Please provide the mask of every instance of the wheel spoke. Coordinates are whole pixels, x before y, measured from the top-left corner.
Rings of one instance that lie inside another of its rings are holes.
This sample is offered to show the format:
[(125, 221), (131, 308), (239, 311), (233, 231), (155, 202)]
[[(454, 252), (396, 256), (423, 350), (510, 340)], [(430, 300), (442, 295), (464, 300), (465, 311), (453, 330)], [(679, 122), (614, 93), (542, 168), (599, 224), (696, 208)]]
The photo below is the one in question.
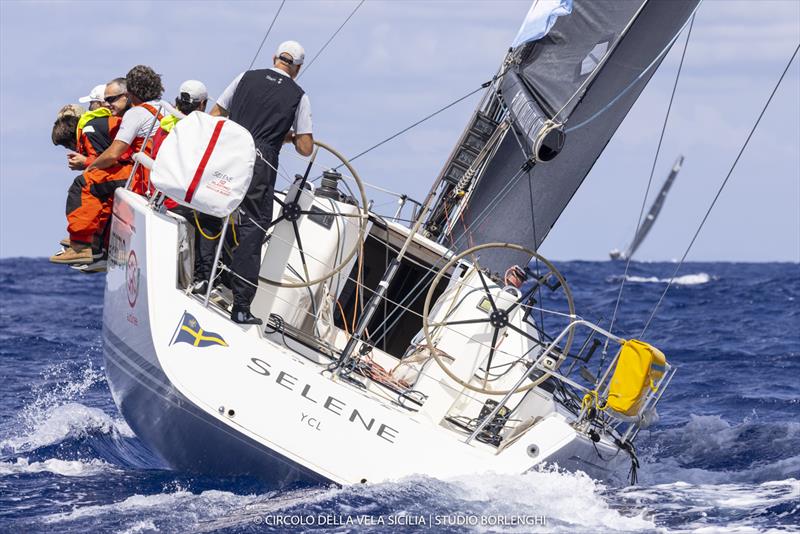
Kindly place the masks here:
[(483, 286), (493, 311), (497, 312), (498, 310), (483, 274), (476, 262), (476, 268), (481, 282)]
[(284, 220), (285, 220), (285, 216), (281, 215), (279, 217), (270, 222), (267, 226), (267, 228), (269, 228), (275, 225)]
[(515, 325), (511, 323), (510, 323), (506, 326), (512, 330), (532, 341), (538, 344), (542, 344), (540, 340), (532, 336), (523, 330), (519, 328)]
[(504, 311), (509, 315), (520, 305), (531, 297), (535, 291), (537, 286), (534, 286), (531, 290), (524, 294), (520, 296), (520, 298), (516, 300)]
[(494, 331), (491, 343), (490, 351), (488, 356), (484, 381), (484, 388), (488, 382), (490, 369), (491, 369), (491, 364), (495, 353), (497, 340), (499, 335), (499, 328), (495, 328)]
[(461, 320), (449, 322), (430, 323), (430, 327), (438, 327), (442, 326), (445, 327), (457, 325), (473, 324), (486, 323), (491, 320), (487, 317), (488, 318), (473, 319)]
[(301, 240), (298, 226), (296, 221), (292, 221), (294, 233), (297, 243), (301, 261), (303, 267), (305, 278), (304, 282), (311, 280), (308, 269), (303, 248)]
[(280, 199), (277, 195), (273, 195), (274, 200), (282, 207), (285, 207), (285, 202)]
[(334, 213), (330, 212), (324, 212), (305, 210), (301, 210), (299, 213), (303, 215), (322, 215), (320, 214), (342, 217), (356, 218), (361, 219), (366, 217), (360, 213), (353, 213), (355, 214), (338, 212)]
[(294, 200), (295, 203), (299, 202), (300, 196), (308, 179), (309, 174), (312, 168), (318, 152), (318, 147), (315, 148), (309, 160), (307, 167), (303, 176), (302, 177), (298, 188), (298, 192), (296, 197)]

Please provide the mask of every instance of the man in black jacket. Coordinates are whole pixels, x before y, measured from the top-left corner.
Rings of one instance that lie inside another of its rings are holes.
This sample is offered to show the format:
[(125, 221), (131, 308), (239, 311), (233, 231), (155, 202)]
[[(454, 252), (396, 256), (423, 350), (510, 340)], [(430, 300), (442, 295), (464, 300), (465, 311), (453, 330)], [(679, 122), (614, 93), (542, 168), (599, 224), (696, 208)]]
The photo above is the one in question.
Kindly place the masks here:
[(272, 68), (248, 71), (237, 76), (218, 99), (210, 115), (226, 116), (246, 128), (251, 134), (261, 156), (256, 159), (253, 178), (248, 191), (239, 208), (241, 219), (237, 232), (239, 244), (233, 254), (231, 284), (235, 299), (230, 318), (240, 324), (262, 324), (262, 320), (252, 315), (250, 306), (255, 295), (260, 265), (260, 255), (264, 236), (262, 228), (267, 228), (272, 218), (273, 194), (277, 172), (279, 151), (284, 143), (292, 142), (297, 152), (305, 156), (312, 155), (313, 145), (310, 105), (308, 97), (295, 81), (304, 60), (304, 48), (296, 41), (286, 41), (279, 46), (274, 57)]

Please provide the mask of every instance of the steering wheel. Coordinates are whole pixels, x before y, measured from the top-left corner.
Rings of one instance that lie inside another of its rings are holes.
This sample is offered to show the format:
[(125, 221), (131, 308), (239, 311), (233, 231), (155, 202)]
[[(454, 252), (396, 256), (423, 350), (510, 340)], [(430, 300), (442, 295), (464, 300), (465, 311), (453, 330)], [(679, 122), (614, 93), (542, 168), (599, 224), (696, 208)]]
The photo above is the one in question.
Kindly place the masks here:
[[(569, 316), (575, 316), (575, 311), (572, 293), (564, 277), (552, 263), (536, 252), (526, 247), (511, 243), (488, 243), (469, 248), (454, 257), (443, 267), (439, 270), (428, 291), (423, 310), (423, 332), (430, 351), (434, 359), (447, 376), (460, 385), (473, 391), (494, 395), (505, 395), (512, 390), (496, 390), (487, 386), (489, 370), (497, 348), (501, 329), (507, 328), (538, 345), (544, 346), (543, 342), (512, 323), (509, 319), (518, 306), (522, 306), (532, 295), (532, 290), (516, 299), (511, 305), (503, 306), (492, 294), (484, 274), (474, 253), (488, 249), (508, 249), (521, 252), (542, 263), (549, 270), (539, 278), (537, 286), (552, 276), (556, 278), (566, 296)], [(486, 365), (487, 378), (482, 386), (470, 383), (471, 376), (465, 380), (455, 374), (449, 367), (436, 347), (432, 329), (439, 330), (449, 326), (488, 323), (492, 328), (492, 338)], [(491, 310), (484, 318), (449, 321), (445, 320), (434, 323), (430, 323), (430, 308), (439, 283), (451, 269), (468, 256), (480, 280), (482, 288)], [(545, 373), (531, 382), (520, 387), (516, 392), (523, 392), (539, 385), (551, 375), (546, 368), (541, 370)], [(568, 353), (574, 339), (574, 330), (570, 330), (561, 350), (561, 360)]]
[[(281, 214), (270, 223), (267, 228), (284, 221), (291, 223), (305, 277), (299, 282), (276, 281), (259, 275), (259, 280), (270, 285), (286, 288), (301, 288), (316, 285), (332, 277), (343, 269), (355, 255), (362, 246), (368, 221), (368, 203), (363, 183), (354, 168), (344, 156), (332, 147), (320, 141), (314, 140), (316, 147), (312, 154), (305, 172), (300, 181), (294, 198), (289, 199), (287, 195), (283, 200), (273, 193), (273, 198), (281, 208)], [(307, 254), (304, 250), (298, 226), (298, 221), (302, 215), (311, 215), (313, 211), (302, 209), (299, 201), (320, 148), (327, 151), (339, 160), (348, 170), (351, 174), (359, 192), (361, 204), (356, 214), (352, 214), (337, 212), (329, 214), (333, 216), (358, 219), (358, 238), (348, 252), (342, 255), (342, 260), (327, 273), (315, 279), (310, 279), (306, 258)]]

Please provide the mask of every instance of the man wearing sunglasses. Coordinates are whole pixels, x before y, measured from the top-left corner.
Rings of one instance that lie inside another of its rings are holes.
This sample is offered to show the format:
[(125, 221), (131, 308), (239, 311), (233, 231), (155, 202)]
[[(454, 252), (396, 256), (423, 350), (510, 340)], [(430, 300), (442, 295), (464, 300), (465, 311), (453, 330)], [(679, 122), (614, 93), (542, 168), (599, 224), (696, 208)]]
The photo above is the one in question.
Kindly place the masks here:
[(279, 151), (284, 143), (292, 142), (297, 152), (305, 156), (312, 154), (313, 144), (310, 104), (308, 97), (295, 80), (304, 61), (304, 48), (294, 40), (280, 44), (273, 58), (273, 68), (247, 71), (238, 76), (225, 90), (212, 110), (211, 115), (228, 116), (250, 132), (262, 157), (256, 158), (252, 181), (245, 197), (239, 207), (240, 223), (237, 229), (239, 245), (234, 251), (231, 268), (234, 274), (230, 279), (234, 297), (231, 319), (240, 324), (261, 324), (262, 320), (251, 314), (250, 306), (255, 296), (264, 234), (262, 228), (267, 228), (272, 220), (273, 198)]
[[(123, 117), (118, 132), (110, 147), (101, 154), (88, 169), (110, 169), (129, 162), (133, 154), (141, 150), (149, 134), (155, 133), (160, 121), (163, 117), (159, 111), (169, 107), (160, 100), (164, 90), (161, 80), (161, 76), (148, 66), (138, 64), (126, 74), (124, 86), (116, 80), (108, 84), (105, 94), (106, 103), (111, 107), (112, 113)], [(132, 190), (140, 194), (146, 194), (149, 190), (149, 172), (140, 166), (133, 179)], [(152, 134), (142, 152), (151, 156), (152, 144)]]

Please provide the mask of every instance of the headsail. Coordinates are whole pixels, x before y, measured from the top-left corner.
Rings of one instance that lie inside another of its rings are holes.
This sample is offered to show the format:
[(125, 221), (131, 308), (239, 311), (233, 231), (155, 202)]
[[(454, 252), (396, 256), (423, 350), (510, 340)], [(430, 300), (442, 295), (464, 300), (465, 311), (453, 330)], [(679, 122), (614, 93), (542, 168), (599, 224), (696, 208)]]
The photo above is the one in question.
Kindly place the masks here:
[[(508, 70), (476, 115), (485, 115), (500, 123), (508, 121), (512, 124), (478, 168), (471, 168), (461, 180), (453, 180), (442, 189), (437, 206), (428, 222), (429, 232), (442, 238), (447, 233), (457, 249), (467, 248), (469, 244), (499, 241), (519, 243), (538, 248), (584, 179), (660, 63), (674, 39), (693, 12), (699, 0), (575, 0), (570, 14), (559, 16), (546, 36), (514, 49), (507, 59)], [(501, 257), (482, 261), (495, 270), (507, 267)]]
[(612, 260), (625, 260), (632, 257), (650, 231), (656, 220), (664, 204), (667, 195), (683, 163), (683, 156), (679, 156), (672, 168), (658, 195), (650, 208), (646, 217), (641, 223), (637, 232), (632, 242), (625, 252), (614, 250), (609, 253)]

